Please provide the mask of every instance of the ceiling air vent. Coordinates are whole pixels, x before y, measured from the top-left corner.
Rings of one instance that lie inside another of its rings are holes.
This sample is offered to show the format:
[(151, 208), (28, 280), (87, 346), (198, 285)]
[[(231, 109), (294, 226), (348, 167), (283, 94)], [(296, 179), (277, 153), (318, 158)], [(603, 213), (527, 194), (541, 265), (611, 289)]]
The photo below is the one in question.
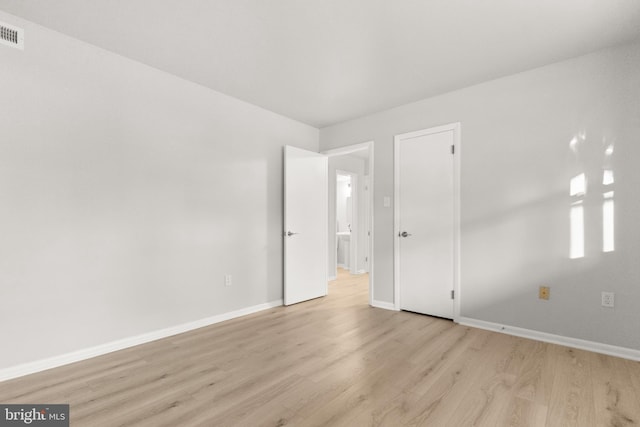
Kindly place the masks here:
[(1, 22), (0, 23), (0, 44), (9, 46), (23, 50), (24, 48), (24, 30), (20, 28)]

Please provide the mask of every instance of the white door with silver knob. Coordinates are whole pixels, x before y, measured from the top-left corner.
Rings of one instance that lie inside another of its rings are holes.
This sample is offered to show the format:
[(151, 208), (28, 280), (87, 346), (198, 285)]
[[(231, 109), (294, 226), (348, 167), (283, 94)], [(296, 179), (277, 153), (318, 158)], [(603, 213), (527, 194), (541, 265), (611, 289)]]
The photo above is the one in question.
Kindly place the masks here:
[(325, 155), (285, 145), (284, 157), (284, 304), (289, 305), (327, 295), (328, 193), (328, 161)]
[(452, 147), (456, 144), (458, 128), (453, 125), (399, 135), (395, 138), (396, 220), (396, 266), (395, 270), (396, 308), (452, 319), (454, 315), (454, 302), (453, 298), (455, 265), (455, 226), (456, 216), (454, 194), (454, 151)]

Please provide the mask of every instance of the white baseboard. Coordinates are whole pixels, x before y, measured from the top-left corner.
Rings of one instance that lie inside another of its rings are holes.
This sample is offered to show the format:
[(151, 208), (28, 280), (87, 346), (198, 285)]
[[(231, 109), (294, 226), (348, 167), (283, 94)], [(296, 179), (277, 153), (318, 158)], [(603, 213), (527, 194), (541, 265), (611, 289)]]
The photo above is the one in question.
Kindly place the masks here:
[(214, 316), (135, 336), (126, 338), (73, 352), (0, 370), (0, 382), (34, 373), (69, 364), (152, 341), (164, 338), (235, 318), (283, 305), (283, 299), (253, 306)]
[(395, 305), (392, 303), (376, 300), (372, 300), (371, 305), (373, 307), (396, 311)]
[(337, 276), (333, 275), (335, 276), (330, 276), (328, 277), (328, 281), (333, 281), (337, 279)]
[(575, 348), (637, 361), (640, 361), (640, 350), (633, 349), (585, 340), (547, 333), (528, 329), (494, 323), (465, 317), (461, 317), (458, 322), (462, 325), (469, 326), (478, 328), (541, 341)]

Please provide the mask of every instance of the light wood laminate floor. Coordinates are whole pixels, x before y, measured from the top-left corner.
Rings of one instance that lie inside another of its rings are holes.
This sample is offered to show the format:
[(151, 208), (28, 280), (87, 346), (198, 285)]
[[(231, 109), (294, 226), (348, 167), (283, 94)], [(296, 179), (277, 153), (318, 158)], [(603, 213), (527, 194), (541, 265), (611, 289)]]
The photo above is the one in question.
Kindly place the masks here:
[(342, 270), (338, 280), (330, 283), (328, 297), (288, 307), (280, 307), (30, 376), (0, 383), (0, 403), (69, 403), (71, 407), (71, 426), (291, 426), (580, 426), (621, 426), (640, 425), (640, 363), (457, 325), (449, 321), (406, 312), (394, 312), (367, 306), (367, 276), (351, 276)]

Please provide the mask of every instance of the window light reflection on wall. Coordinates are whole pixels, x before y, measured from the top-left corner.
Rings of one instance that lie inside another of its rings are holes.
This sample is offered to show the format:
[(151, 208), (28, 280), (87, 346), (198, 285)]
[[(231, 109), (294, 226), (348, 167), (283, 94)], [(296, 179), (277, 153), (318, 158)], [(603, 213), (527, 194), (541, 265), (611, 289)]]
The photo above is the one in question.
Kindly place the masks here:
[(603, 252), (611, 252), (615, 250), (614, 239), (614, 191), (603, 193), (604, 199), (602, 211), (603, 225)]
[(569, 255), (570, 259), (575, 259), (584, 257), (584, 213), (583, 198), (586, 193), (586, 178), (584, 172), (570, 179), (570, 196), (571, 196), (577, 199), (572, 204), (570, 211), (570, 251)]
[(602, 216), (602, 252), (613, 252), (615, 249), (615, 241), (614, 225), (615, 221), (614, 214), (614, 194), (613, 185), (615, 181), (614, 176), (614, 172), (611, 166), (611, 157), (614, 152), (614, 148), (613, 144), (609, 144), (605, 149), (604, 154), (604, 165), (602, 180), (602, 185), (607, 188), (603, 193)]
[(584, 208), (581, 202), (571, 207), (570, 214), (570, 258), (575, 259), (584, 257)]
[(570, 196), (584, 196), (586, 193), (586, 178), (584, 172), (572, 178), (570, 182)]

